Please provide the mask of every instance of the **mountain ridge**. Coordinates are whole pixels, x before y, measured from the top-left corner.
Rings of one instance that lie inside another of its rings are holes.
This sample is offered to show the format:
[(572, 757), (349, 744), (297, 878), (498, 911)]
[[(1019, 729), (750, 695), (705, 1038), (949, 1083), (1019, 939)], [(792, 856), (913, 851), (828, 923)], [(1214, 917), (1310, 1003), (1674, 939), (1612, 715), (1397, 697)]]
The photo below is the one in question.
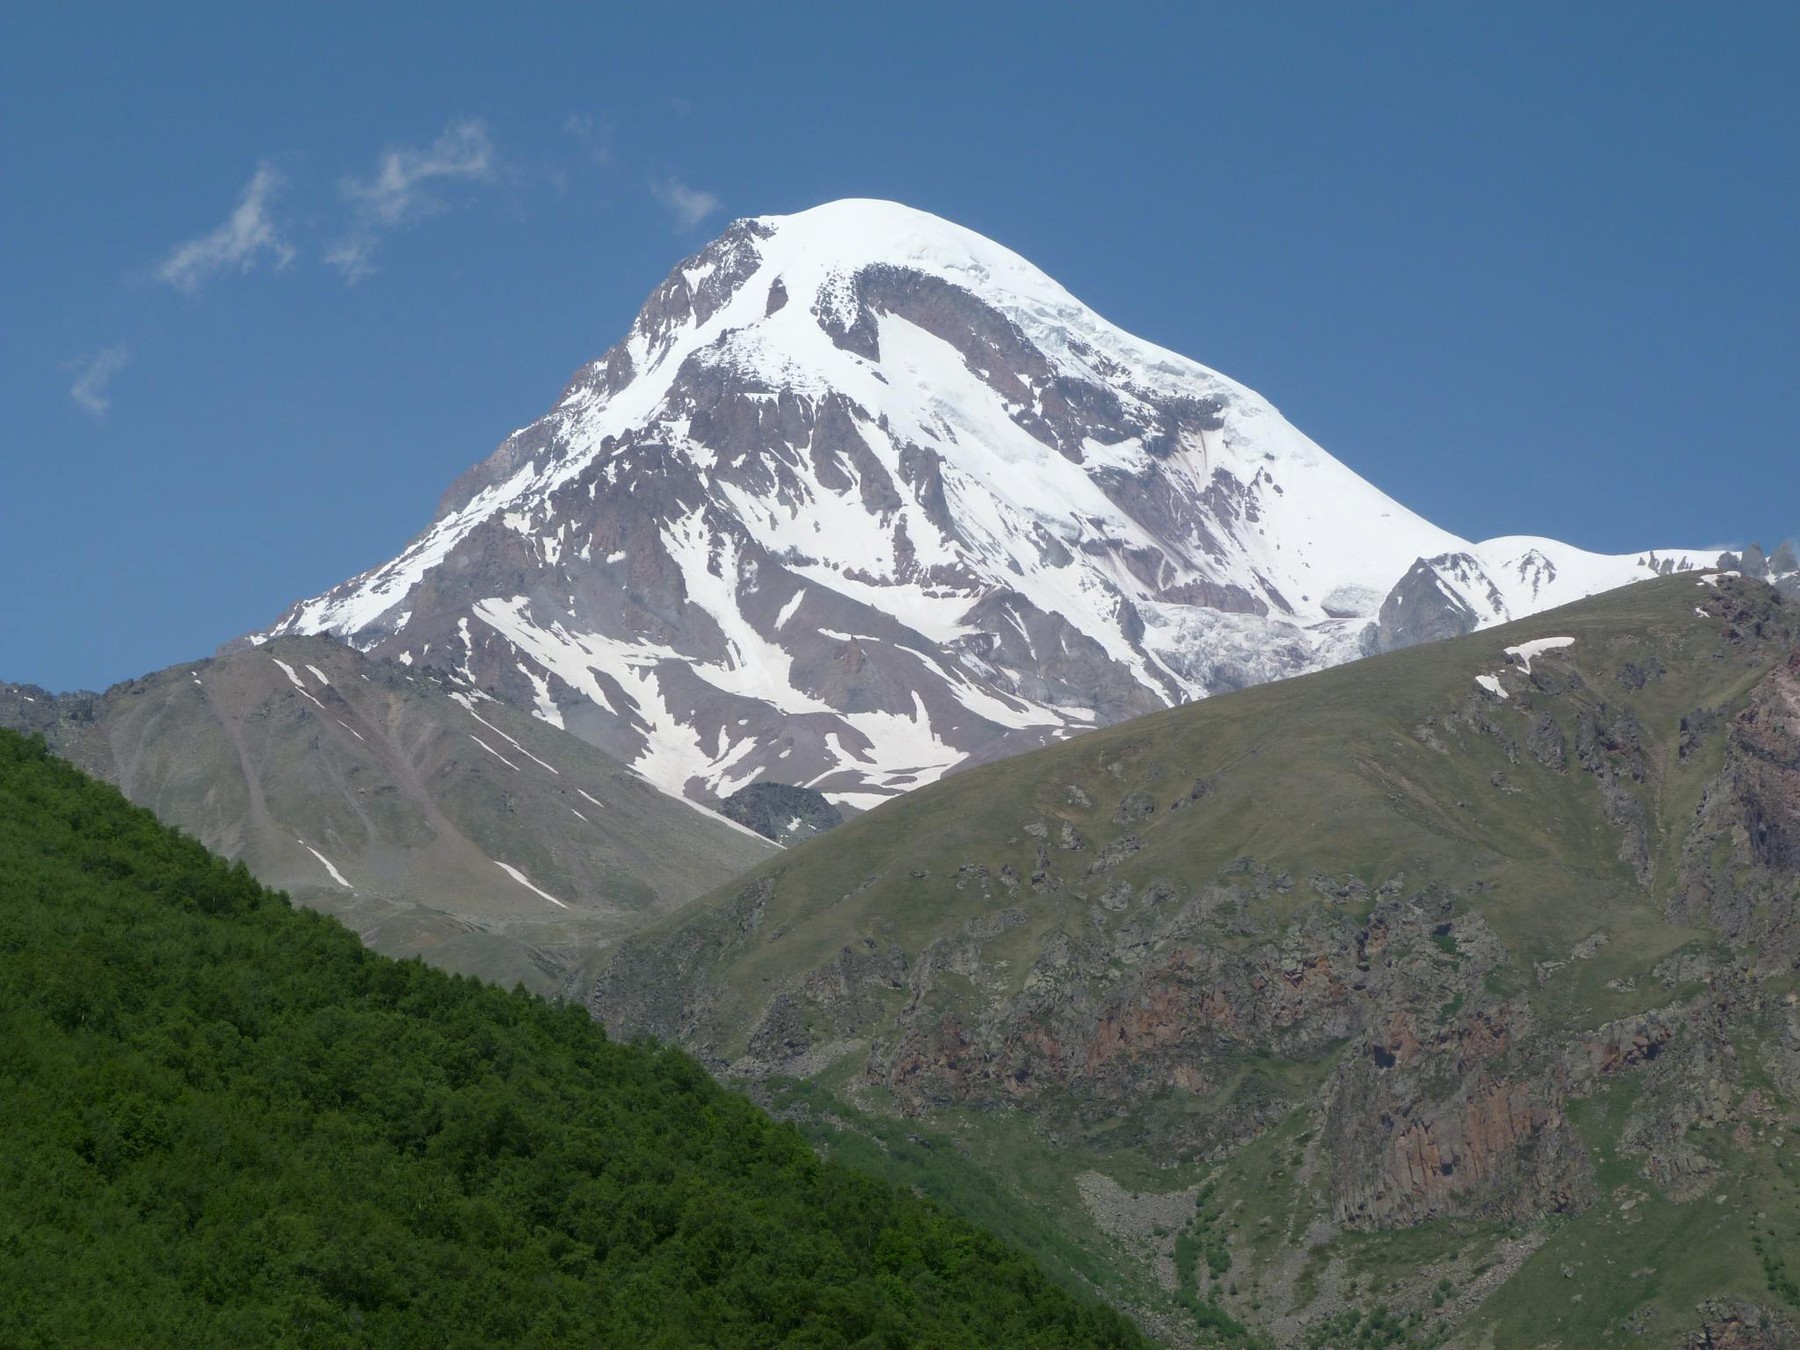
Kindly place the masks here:
[(0, 682), (0, 726), (43, 735), (55, 751), (215, 850), (246, 864), (262, 882), (342, 919), (375, 949), (397, 956), (423, 955), (434, 963), (501, 983), (551, 990), (580, 958), (775, 850), (745, 829), (659, 792), (598, 749), (511, 708), (321, 638), (284, 638), (262, 647), (172, 667), (95, 694), (64, 694)]

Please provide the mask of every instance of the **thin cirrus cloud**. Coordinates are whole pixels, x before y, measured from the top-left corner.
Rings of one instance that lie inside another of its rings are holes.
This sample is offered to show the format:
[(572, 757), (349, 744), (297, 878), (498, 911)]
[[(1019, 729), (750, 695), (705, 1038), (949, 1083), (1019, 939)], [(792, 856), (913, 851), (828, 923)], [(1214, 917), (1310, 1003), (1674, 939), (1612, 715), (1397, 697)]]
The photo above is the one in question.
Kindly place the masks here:
[(717, 196), (709, 192), (692, 188), (672, 176), (653, 181), (650, 187), (652, 195), (670, 212), (679, 230), (685, 231), (693, 229), (719, 208), (720, 202)]
[[(391, 146), (380, 155), (370, 176), (345, 175), (337, 185), (349, 220), (321, 254), (351, 284), (376, 272), (376, 257), (389, 233), (448, 208), (446, 188), (493, 183), (503, 167), (486, 123), (477, 117), (454, 121), (427, 146)], [(286, 175), (265, 159), (244, 188), (232, 213), (216, 229), (177, 245), (152, 271), (156, 279), (190, 295), (221, 274), (250, 272), (265, 261), (278, 272), (294, 261), (298, 253), (275, 218), (272, 205), (288, 185)], [(691, 231), (719, 210), (720, 198), (669, 173), (648, 183), (650, 195), (666, 209), (678, 230)], [(611, 122), (588, 114), (574, 114), (562, 126), (585, 162), (607, 168), (616, 162)]]
[(339, 189), (353, 216), (349, 230), (326, 251), (325, 260), (339, 270), (348, 282), (360, 281), (374, 272), (374, 256), (386, 234), (410, 222), (442, 210), (446, 204), (437, 189), (449, 183), (483, 183), (494, 179), (498, 158), (485, 124), (477, 118), (454, 122), (427, 147), (392, 147), (382, 154), (370, 178), (345, 177)]
[(110, 346), (67, 363), (65, 368), (75, 374), (69, 390), (70, 396), (77, 405), (95, 417), (102, 417), (111, 406), (110, 383), (130, 360), (129, 348), (122, 346)]
[(214, 277), (225, 272), (249, 273), (266, 257), (278, 271), (294, 260), (295, 250), (283, 237), (270, 211), (273, 200), (285, 185), (284, 175), (267, 161), (260, 164), (241, 194), (237, 204), (225, 221), (209, 232), (176, 246), (155, 269), (156, 279), (190, 294)]
[(589, 113), (572, 114), (565, 122), (562, 131), (574, 139), (584, 158), (599, 166), (609, 167), (616, 161), (613, 147), (614, 129), (609, 119), (597, 119)]

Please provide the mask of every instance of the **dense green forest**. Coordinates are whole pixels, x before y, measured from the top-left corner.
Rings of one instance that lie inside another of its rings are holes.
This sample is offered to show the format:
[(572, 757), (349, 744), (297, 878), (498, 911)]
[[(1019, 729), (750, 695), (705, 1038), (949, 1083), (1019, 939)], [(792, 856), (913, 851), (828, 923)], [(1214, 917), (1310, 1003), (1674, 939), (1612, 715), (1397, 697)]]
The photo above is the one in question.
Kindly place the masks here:
[(337, 922), (299, 909), (29, 741), (0, 731), (0, 1344), (8, 1346), (848, 1346), (1142, 1346), (1126, 1320), (1053, 1284), (1024, 1256), (912, 1194), (816, 1157), (795, 1132), (719, 1086), (681, 1053), (611, 1043), (584, 1012), (369, 953)]

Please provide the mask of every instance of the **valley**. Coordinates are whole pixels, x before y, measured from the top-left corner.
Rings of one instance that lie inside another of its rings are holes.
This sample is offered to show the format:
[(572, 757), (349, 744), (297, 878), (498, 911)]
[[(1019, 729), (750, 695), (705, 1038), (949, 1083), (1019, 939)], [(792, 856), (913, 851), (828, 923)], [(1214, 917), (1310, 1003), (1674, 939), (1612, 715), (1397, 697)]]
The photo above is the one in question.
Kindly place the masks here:
[[(932, 1254), (894, 1308), (809, 1312), (794, 1325), (903, 1327), (925, 1305), (943, 1343), (1134, 1344), (1103, 1299), (1165, 1346), (1798, 1347), (1800, 1241), (1787, 1146), (1800, 1117), (1800, 564), (1791, 547), (1597, 554), (1539, 536), (1464, 541), (1408, 510), (1315, 445), (1250, 388), (1112, 326), (1020, 256), (950, 222), (888, 202), (844, 200), (791, 216), (742, 219), (667, 275), (619, 343), (577, 373), (555, 406), (451, 485), (432, 524), (399, 554), (199, 659), (91, 694), (0, 683), (0, 723), (103, 781), (279, 895), (342, 922), (370, 949), (581, 1010), (617, 1042), (657, 1041), (765, 1107), (788, 1139), (982, 1233), (1055, 1312), (1049, 1323), (932, 1304), (950, 1258)], [(741, 1308), (696, 1315), (751, 1344)]]

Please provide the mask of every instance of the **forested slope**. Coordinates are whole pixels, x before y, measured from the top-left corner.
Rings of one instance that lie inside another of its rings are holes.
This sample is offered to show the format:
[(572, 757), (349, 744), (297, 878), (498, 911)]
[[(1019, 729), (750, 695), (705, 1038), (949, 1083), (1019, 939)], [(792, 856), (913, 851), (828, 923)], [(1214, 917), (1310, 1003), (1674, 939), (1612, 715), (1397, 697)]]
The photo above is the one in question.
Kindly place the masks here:
[(1121, 1317), (1069, 1295), (1010, 1249), (906, 1192), (817, 1158), (794, 1131), (717, 1086), (684, 1054), (611, 1044), (584, 1012), (369, 953), (334, 920), (296, 908), (28, 740), (0, 731), (0, 1343), (8, 1345), (756, 1346), (1137, 1346), (1142, 1340)]

